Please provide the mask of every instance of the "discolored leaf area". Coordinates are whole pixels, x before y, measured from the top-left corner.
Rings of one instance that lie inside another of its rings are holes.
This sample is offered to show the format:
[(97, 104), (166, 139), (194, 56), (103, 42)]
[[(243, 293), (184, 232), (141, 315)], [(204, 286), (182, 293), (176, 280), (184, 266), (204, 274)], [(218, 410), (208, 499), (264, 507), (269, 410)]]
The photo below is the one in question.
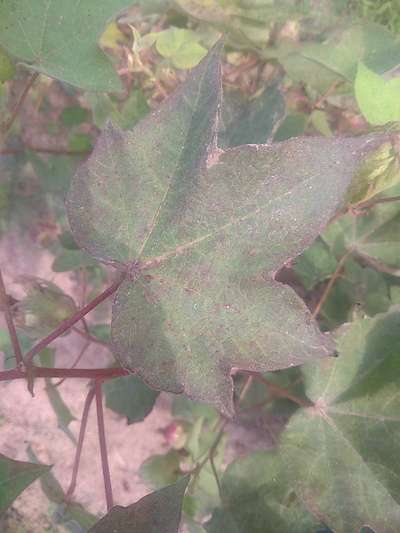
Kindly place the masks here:
[(100, 92), (122, 90), (122, 86), (116, 73), (110, 62), (97, 44), (105, 25), (122, 10), (132, 5), (132, 0), (105, 0), (101, 2), (94, 0), (82, 0), (78, 2), (67, 2), (60, 0), (3, 0), (0, 4), (0, 43), (9, 53), (31, 69), (81, 88)]
[(28, 486), (39, 477), (49, 471), (50, 466), (13, 460), (1, 454), (0, 455), (0, 513), (4, 512), (20, 493)]
[(137, 533), (178, 533), (181, 516), (182, 501), (189, 479), (188, 475), (175, 483), (150, 494), (128, 507), (116, 506), (101, 520), (93, 527), (88, 531), (92, 533), (125, 533), (129, 531)]
[(104, 131), (91, 157), (80, 169), (73, 180), (67, 203), (72, 232), (79, 245), (100, 260), (129, 273), (116, 296), (113, 308), (112, 336), (115, 354), (122, 365), (133, 370), (153, 388), (178, 393), (184, 392), (193, 399), (210, 403), (229, 416), (233, 414), (231, 369), (236, 368), (257, 371), (273, 370), (301, 364), (313, 358), (329, 355), (333, 350), (333, 342), (321, 333), (303, 303), (290, 288), (273, 280), (274, 274), (283, 264), (303, 251), (317, 236), (341, 203), (360, 160), (380, 139), (370, 137), (343, 139), (304, 138), (271, 145), (244, 145), (223, 152), (216, 148), (216, 128), (220, 98), (220, 45), (217, 45), (191, 74), (185, 84), (155, 112), (137, 125), (133, 131), (123, 132), (110, 125)]
[(278, 454), (270, 452), (256, 452), (244, 458), (239, 459), (230, 464), (222, 477), (221, 486), (221, 495), (224, 505), (214, 510), (211, 520), (207, 523), (206, 528), (207, 533), (219, 533), (224, 530), (233, 533), (290, 533), (310, 533), (317, 532), (322, 525), (296, 497), (288, 482), (289, 476), (284, 463)]
[(337, 533), (358, 532), (364, 526), (369, 526), (377, 533), (397, 532), (400, 524), (400, 471), (397, 451), (400, 434), (399, 400), (398, 387), (400, 372), (399, 358), (400, 348), (400, 308), (393, 308), (389, 313), (378, 315), (371, 319), (358, 320), (351, 324), (343, 327), (338, 343), (339, 357), (303, 367), (306, 391), (310, 399), (316, 403), (314, 407), (300, 410), (291, 420), (283, 436), (282, 451), (296, 493), (305, 506)]

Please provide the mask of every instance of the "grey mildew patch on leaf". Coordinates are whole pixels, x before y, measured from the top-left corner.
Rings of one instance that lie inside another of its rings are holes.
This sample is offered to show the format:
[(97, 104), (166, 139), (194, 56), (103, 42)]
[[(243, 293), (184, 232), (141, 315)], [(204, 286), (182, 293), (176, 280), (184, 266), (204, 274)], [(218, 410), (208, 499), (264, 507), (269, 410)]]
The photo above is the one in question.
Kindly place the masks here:
[(273, 370), (301, 364), (313, 358), (328, 356), (334, 349), (332, 341), (321, 333), (304, 304), (290, 288), (274, 281), (274, 274), (285, 262), (299, 254), (313, 241), (341, 204), (361, 158), (377, 141), (369, 136), (352, 139), (301, 138), (271, 145), (246, 145), (223, 151), (216, 147), (216, 133), (221, 94), (220, 48), (218, 44), (192, 73), (176, 93), (132, 131), (123, 132), (110, 125), (105, 129), (91, 157), (80, 169), (73, 180), (67, 203), (70, 222), (76, 241), (96, 258), (124, 270), (135, 266), (135, 282), (127, 279), (118, 290), (113, 309), (112, 334), (114, 351), (121, 364), (134, 371), (152, 387), (177, 393), (184, 392), (193, 399), (211, 403), (227, 415), (233, 414), (231, 373), (233, 368), (258, 371)]

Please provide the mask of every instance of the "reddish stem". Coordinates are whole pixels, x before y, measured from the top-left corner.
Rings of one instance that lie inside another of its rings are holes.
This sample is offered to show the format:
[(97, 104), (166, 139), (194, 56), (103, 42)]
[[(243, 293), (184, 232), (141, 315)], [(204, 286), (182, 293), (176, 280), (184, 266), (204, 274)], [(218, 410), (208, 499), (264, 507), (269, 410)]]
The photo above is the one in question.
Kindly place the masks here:
[(75, 456), (72, 475), (70, 485), (66, 493), (66, 501), (70, 500), (75, 489), (83, 445), (85, 435), (87, 426), (88, 417), (91, 405), (95, 395), (95, 388), (96, 387), (92, 386), (89, 391), (86, 398), (83, 410), (79, 434), (77, 446)]
[[(103, 379), (108, 379), (120, 377), (133, 374), (132, 372), (122, 368), (99, 368), (89, 369), (83, 368), (81, 369), (61, 368), (34, 367), (34, 377), (37, 378), (69, 378), (92, 379), (98, 378)], [(27, 373), (20, 369), (0, 371), (0, 382), (27, 378)]]
[(96, 405), (97, 411), (98, 430), (100, 449), (101, 459), (103, 474), (107, 507), (108, 512), (113, 508), (113, 498), (111, 480), (108, 459), (106, 442), (104, 421), (104, 417), (102, 401), (102, 383), (100, 379), (96, 379), (95, 384)]
[(114, 283), (80, 310), (69, 318), (64, 321), (51, 333), (46, 337), (37, 343), (25, 356), (24, 361), (27, 366), (31, 365), (33, 358), (53, 341), (61, 335), (70, 329), (86, 315), (114, 293), (118, 288), (124, 279), (122, 278)]
[(18, 338), (9, 304), (5, 286), (1, 271), (0, 269), (0, 301), (1, 309), (3, 310), (9, 334), (14, 354), (16, 360), (17, 366), (23, 366), (23, 357), (21, 347)]
[[(84, 355), (91, 343), (88, 339), (81, 349), (78, 355), (73, 363), (70, 368), (70, 369), (74, 369), (78, 364)], [(57, 387), (61, 385), (67, 378), (65, 377), (53, 385)]]

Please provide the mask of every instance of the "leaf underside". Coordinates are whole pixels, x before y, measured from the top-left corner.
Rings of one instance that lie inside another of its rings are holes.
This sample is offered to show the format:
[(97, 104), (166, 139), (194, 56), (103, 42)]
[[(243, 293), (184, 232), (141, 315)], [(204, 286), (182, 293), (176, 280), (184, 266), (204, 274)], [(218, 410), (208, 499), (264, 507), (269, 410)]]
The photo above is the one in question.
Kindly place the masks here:
[(122, 86), (116, 73), (110, 62), (97, 44), (101, 34), (107, 23), (121, 11), (132, 4), (132, 0), (104, 0), (100, 2), (93, 0), (82, 0), (78, 2), (59, 0), (3, 0), (0, 4), (0, 44), (24, 64), (33, 70), (81, 88), (100, 92), (122, 90)]
[(116, 295), (113, 311), (112, 334), (115, 354), (122, 365), (133, 370), (152, 387), (177, 393), (184, 392), (193, 399), (210, 403), (229, 416), (233, 413), (231, 372), (233, 368), (256, 371), (274, 370), (300, 364), (313, 358), (329, 355), (334, 349), (332, 341), (320, 332), (305, 306), (293, 290), (274, 281), (274, 274), (283, 264), (303, 251), (316, 237), (340, 205), (360, 160), (377, 142), (376, 138), (337, 139), (305, 138), (269, 145), (243, 145), (224, 152), (216, 147), (216, 134), (221, 95), (220, 48), (219, 43), (189, 76), (185, 84), (156, 111), (137, 125), (133, 131), (121, 131), (110, 124), (106, 127), (91, 156), (74, 177), (67, 201), (68, 214), (74, 237), (80, 246), (96, 258), (129, 273)]

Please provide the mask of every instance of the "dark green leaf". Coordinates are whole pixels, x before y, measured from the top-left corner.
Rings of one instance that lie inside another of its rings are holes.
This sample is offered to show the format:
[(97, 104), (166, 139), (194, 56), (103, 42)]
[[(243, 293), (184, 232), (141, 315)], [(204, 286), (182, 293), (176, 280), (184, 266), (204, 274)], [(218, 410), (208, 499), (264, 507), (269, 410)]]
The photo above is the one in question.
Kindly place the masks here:
[(151, 389), (147, 386), (138, 378), (132, 375), (113, 379), (104, 383), (103, 387), (106, 400), (106, 406), (122, 416), (126, 416), (128, 424), (130, 424), (141, 421), (152, 411), (155, 402), (159, 393)]
[(64, 108), (60, 116), (61, 121), (65, 126), (70, 127), (76, 126), (88, 121), (89, 115), (88, 111), (86, 109), (79, 106), (68, 107)]
[(178, 533), (181, 515), (182, 500), (189, 480), (188, 476), (182, 478), (174, 484), (161, 489), (146, 496), (137, 502), (127, 507), (116, 506), (101, 520), (94, 527), (89, 530), (89, 533), (126, 533), (129, 531), (136, 533)]
[(1, 0), (0, 5), (0, 43), (11, 54), (34, 70), (84, 89), (96, 91), (117, 91), (122, 89), (120, 81), (111, 64), (97, 44), (98, 40), (108, 21), (122, 10), (132, 4), (132, 0), (105, 0), (100, 4), (94, 0), (87, 0), (74, 4), (60, 0), (37, 0), (33, 3), (29, 0)]
[(294, 270), (301, 281), (306, 290), (310, 290), (318, 283), (330, 277), (334, 272), (337, 266), (337, 260), (327, 245), (322, 239), (318, 238), (303, 254), (296, 259), (294, 267)]
[(39, 477), (48, 472), (51, 466), (44, 465), (12, 460), (1, 454), (0, 455), (0, 513), (4, 512), (24, 489)]
[(81, 268), (92, 267), (97, 264), (95, 260), (89, 255), (85, 252), (80, 250), (70, 250), (66, 249), (59, 254), (55, 259), (52, 265), (52, 270), (55, 272), (64, 272), (81, 269)]

